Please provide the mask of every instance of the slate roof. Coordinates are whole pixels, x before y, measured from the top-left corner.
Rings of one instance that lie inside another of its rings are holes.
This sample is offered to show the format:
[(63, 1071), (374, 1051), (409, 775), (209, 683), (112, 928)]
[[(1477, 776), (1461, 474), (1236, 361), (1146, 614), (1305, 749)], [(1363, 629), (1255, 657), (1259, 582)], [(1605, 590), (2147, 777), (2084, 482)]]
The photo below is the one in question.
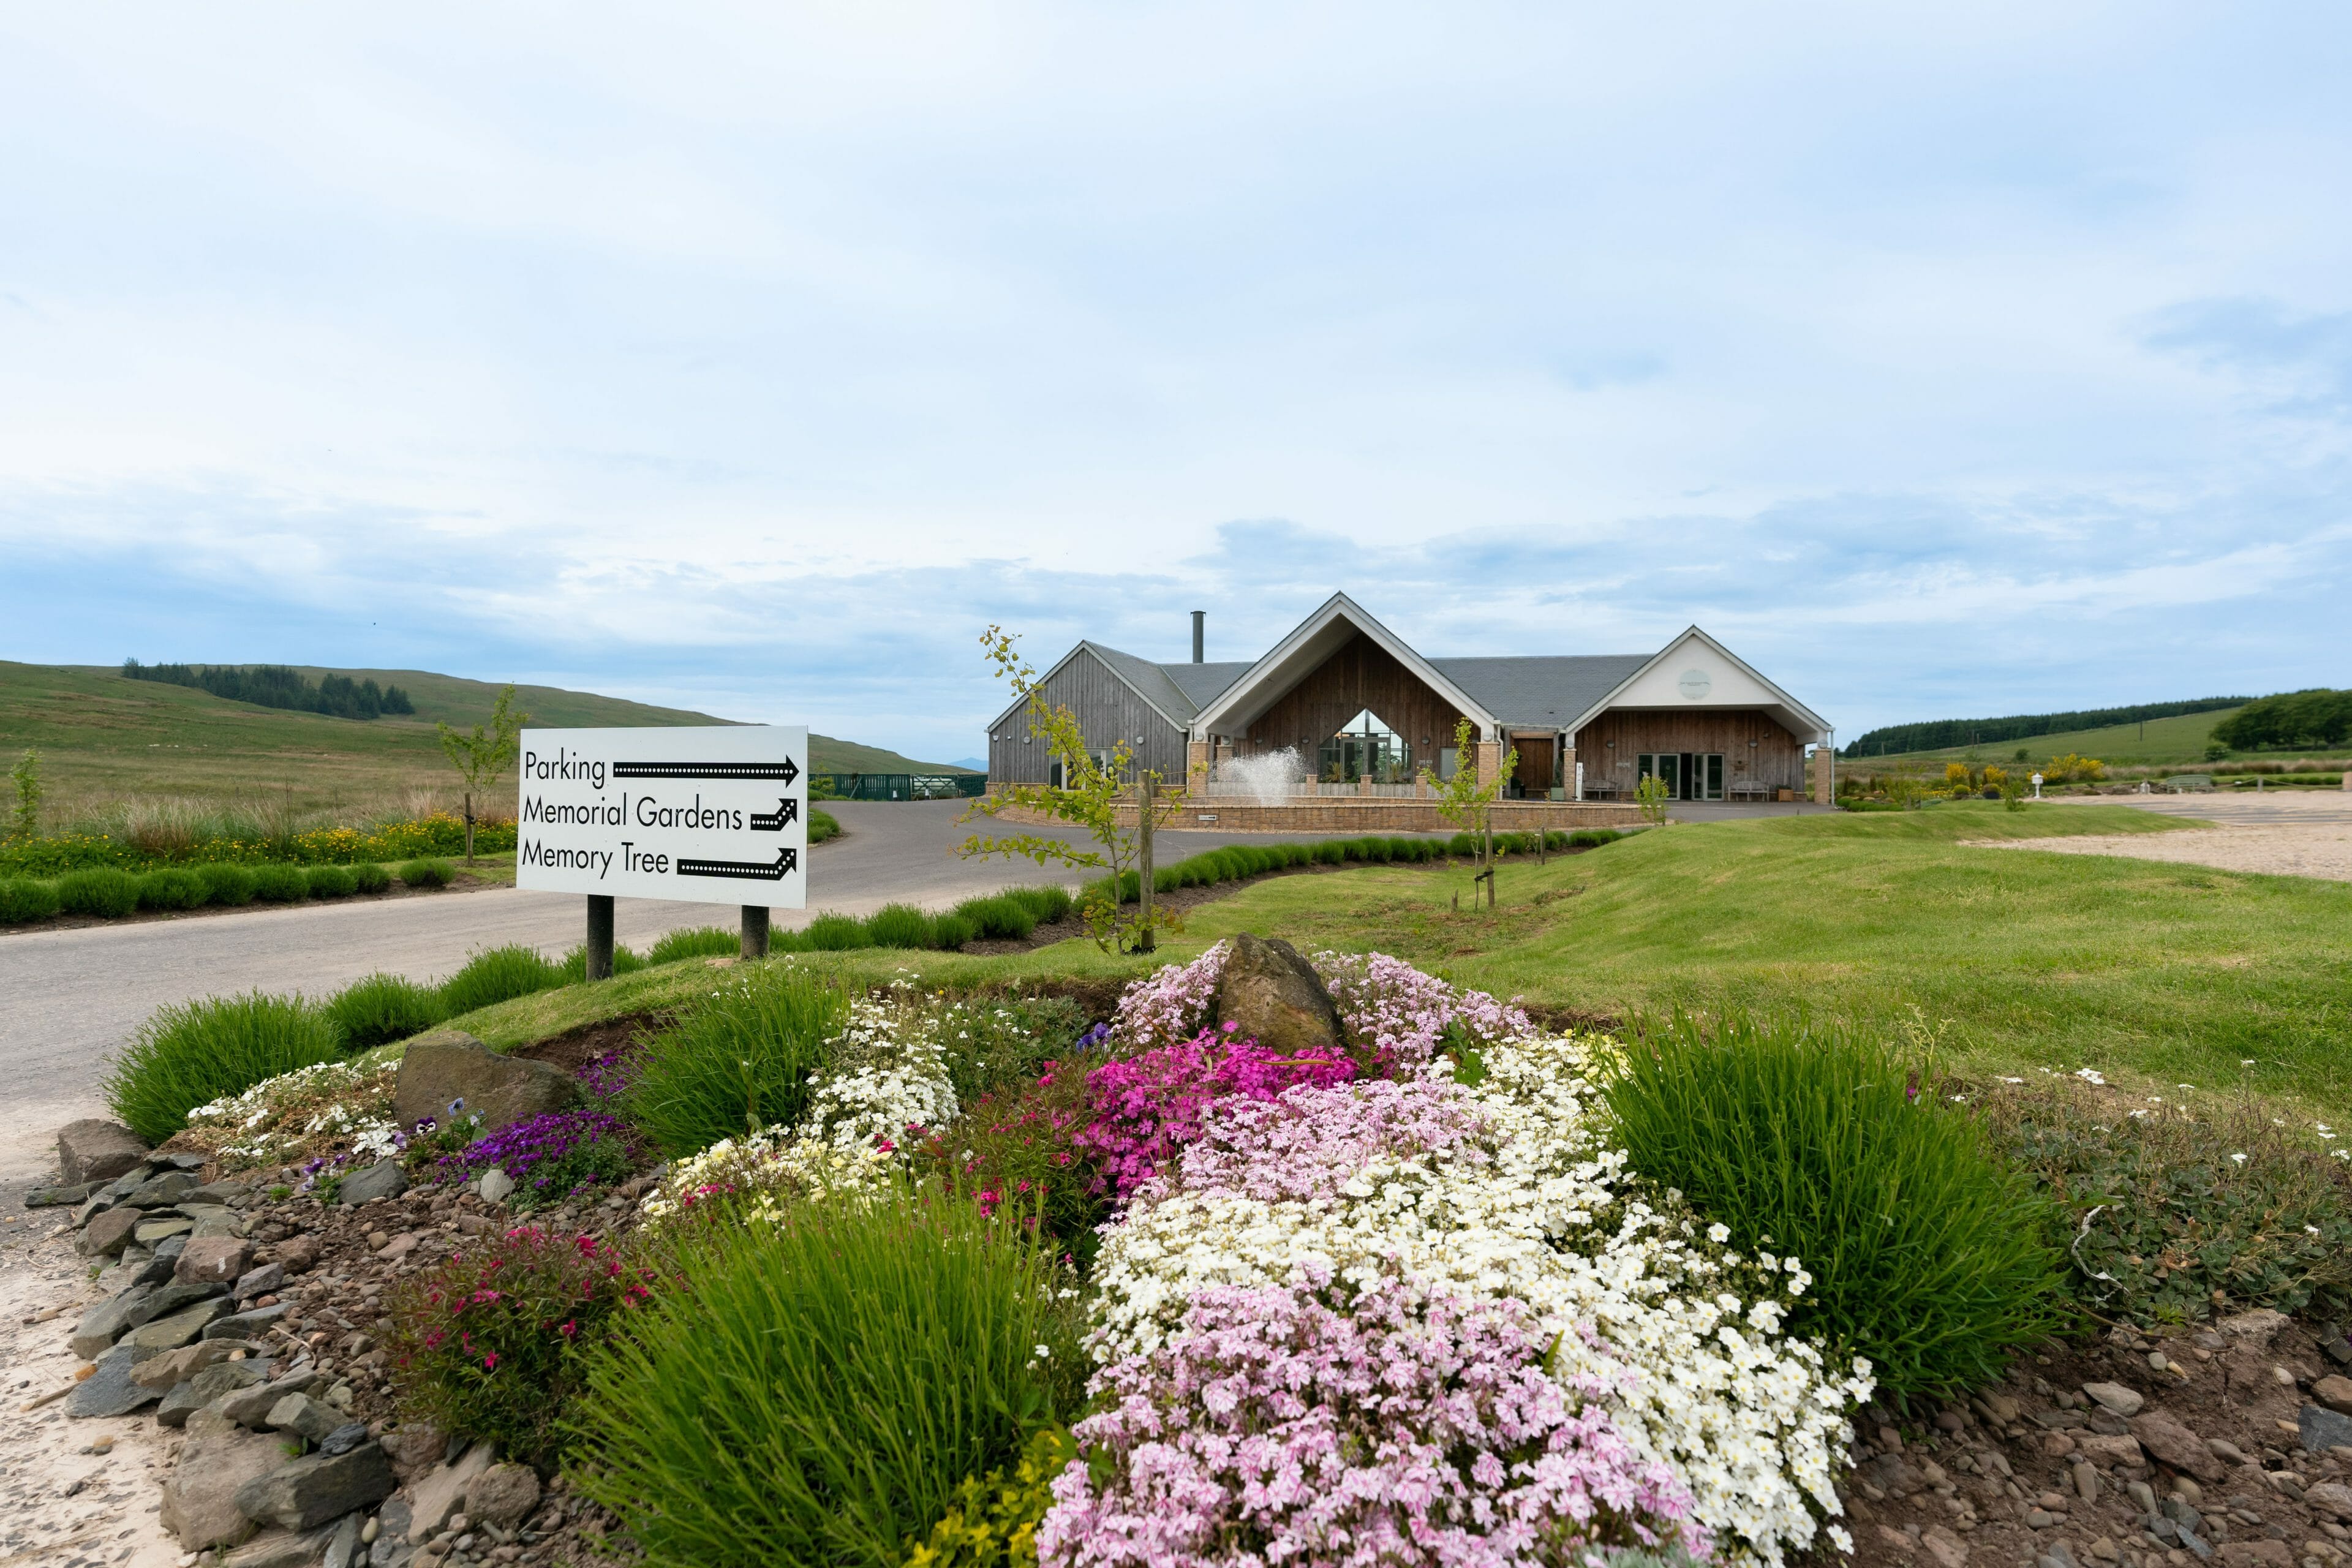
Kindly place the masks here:
[(1508, 726), (1541, 729), (1564, 728), (1654, 658), (1655, 653), (1622, 655), (1433, 658), (1426, 661)]

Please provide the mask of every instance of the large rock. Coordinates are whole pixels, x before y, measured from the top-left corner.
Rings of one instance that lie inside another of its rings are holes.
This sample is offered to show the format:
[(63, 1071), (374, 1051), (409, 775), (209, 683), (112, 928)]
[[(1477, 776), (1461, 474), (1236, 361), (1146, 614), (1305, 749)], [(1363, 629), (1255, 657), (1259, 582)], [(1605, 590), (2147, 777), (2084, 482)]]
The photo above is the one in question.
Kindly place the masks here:
[(218, 1408), (226, 1417), (255, 1429), (267, 1429), (268, 1414), (288, 1395), (306, 1393), (321, 1382), (320, 1373), (307, 1370), (233, 1394), (222, 1401)]
[(410, 1040), (404, 1048), (394, 1090), (394, 1115), (403, 1127), (412, 1128), (425, 1117), (446, 1123), (453, 1102), (463, 1101), (462, 1114), (478, 1116), (484, 1131), (496, 1130), (517, 1121), (567, 1109), (580, 1100), (580, 1089), (572, 1075), (546, 1063), (499, 1056), (463, 1031), (441, 1028)]
[(2329, 1375), (2320, 1379), (2312, 1385), (2312, 1396), (2319, 1404), (2341, 1415), (2352, 1415), (2352, 1380), (2340, 1375)]
[(252, 1243), (232, 1236), (201, 1236), (188, 1241), (180, 1253), (174, 1270), (174, 1279), (184, 1282), (197, 1282), (226, 1286), (238, 1279), (247, 1269), (254, 1251)]
[(198, 1184), (193, 1175), (184, 1171), (170, 1170), (151, 1177), (121, 1200), (125, 1206), (147, 1209), (163, 1208), (175, 1205)]
[(1343, 1031), (1335, 1005), (1311, 965), (1287, 942), (1244, 933), (1235, 938), (1219, 984), (1215, 1019), (1220, 1028), (1233, 1024), (1235, 1036), (1255, 1038), (1262, 1047), (1287, 1055), (1343, 1050)]
[(157, 1407), (157, 1423), (166, 1426), (183, 1426), (194, 1413), (234, 1393), (262, 1382), (261, 1364), (249, 1360), (217, 1363), (196, 1373), (193, 1377), (173, 1386)]
[(383, 1436), (382, 1442), (393, 1462), (397, 1475), (404, 1483), (416, 1479), (439, 1464), (447, 1447), (447, 1434), (424, 1421), (408, 1421)]
[(380, 1198), (397, 1197), (407, 1189), (408, 1183), (397, 1161), (384, 1160), (344, 1176), (339, 1189), (340, 1203), (346, 1207), (355, 1206)]
[(85, 1183), (63, 1185), (37, 1187), (26, 1192), (23, 1205), (28, 1208), (54, 1206), (77, 1206), (87, 1201), (94, 1189), (94, 1184)]
[(2168, 1413), (2156, 1409), (2130, 1418), (2130, 1430), (2149, 1456), (2178, 1471), (2188, 1473), (2201, 1481), (2218, 1481), (2225, 1475), (2225, 1467), (2193, 1432)]
[(442, 1465), (412, 1486), (412, 1523), (407, 1536), (412, 1542), (420, 1543), (441, 1529), (463, 1504), (468, 1489), (493, 1463), (496, 1452), (488, 1443), (476, 1443), (454, 1463)]
[(470, 1519), (509, 1530), (518, 1529), (538, 1506), (541, 1490), (537, 1475), (529, 1466), (503, 1463), (489, 1467), (467, 1489), (465, 1507)]
[(141, 1358), (133, 1379), (145, 1386), (166, 1390), (214, 1365), (235, 1361), (242, 1351), (247, 1361), (254, 1360), (254, 1352), (261, 1348), (245, 1342), (223, 1339), (201, 1341), (150, 1357)]
[(68, 1345), (79, 1360), (94, 1361), (134, 1325), (130, 1315), (147, 1292), (136, 1287), (91, 1306), (79, 1321)]
[(316, 1455), (295, 1460), (238, 1489), (236, 1503), (249, 1520), (290, 1531), (308, 1531), (356, 1509), (370, 1507), (392, 1493), (397, 1485), (389, 1460), (379, 1445), (371, 1442), (341, 1455)]
[(206, 1433), (188, 1440), (177, 1466), (163, 1488), (161, 1523), (177, 1535), (184, 1551), (200, 1552), (241, 1542), (253, 1532), (253, 1523), (235, 1501), (241, 1489), (269, 1475), (286, 1462), (282, 1438), (268, 1435), (236, 1431)]
[(289, 1313), (292, 1304), (282, 1301), (267, 1308), (259, 1308), (217, 1320), (204, 1330), (203, 1337), (206, 1339), (222, 1338), (251, 1339), (259, 1337), (275, 1322)]
[(142, 1386), (132, 1380), (133, 1351), (128, 1345), (119, 1345), (99, 1356), (93, 1374), (77, 1384), (68, 1401), (68, 1415), (112, 1417), (127, 1415), (161, 1397), (163, 1390)]
[(62, 1184), (68, 1185), (110, 1180), (129, 1173), (147, 1157), (148, 1146), (126, 1128), (100, 1118), (75, 1121), (59, 1129), (57, 1139)]
[(87, 1257), (110, 1257), (120, 1253), (130, 1240), (135, 1229), (146, 1217), (143, 1211), (126, 1207), (114, 1207), (97, 1214), (81, 1231), (76, 1241), (76, 1249)]
[(286, 1395), (268, 1412), (266, 1423), (271, 1430), (295, 1433), (312, 1444), (320, 1443), (344, 1423), (345, 1417), (338, 1409), (304, 1393), (293, 1393)]
[(172, 1281), (142, 1288), (137, 1301), (129, 1307), (128, 1325), (135, 1328), (161, 1318), (172, 1315), (207, 1300), (226, 1295), (221, 1286), (211, 1284)]
[(118, 1347), (131, 1349), (134, 1362), (142, 1362), (153, 1355), (174, 1350), (198, 1340), (205, 1327), (228, 1312), (231, 1304), (223, 1297), (215, 1297), (166, 1318), (160, 1318), (131, 1331)]
[(2352, 1417), (2315, 1405), (2306, 1405), (2299, 1411), (2298, 1425), (2301, 1442), (2307, 1452), (2325, 1455), (2332, 1447), (2352, 1447)]

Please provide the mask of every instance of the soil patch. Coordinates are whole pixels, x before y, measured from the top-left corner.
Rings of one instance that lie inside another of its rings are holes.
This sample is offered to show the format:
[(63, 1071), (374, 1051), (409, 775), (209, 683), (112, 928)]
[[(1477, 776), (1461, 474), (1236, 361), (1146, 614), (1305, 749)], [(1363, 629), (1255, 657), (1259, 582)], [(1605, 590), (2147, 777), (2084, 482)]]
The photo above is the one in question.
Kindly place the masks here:
[(670, 1019), (667, 1014), (647, 1012), (625, 1015), (589, 1024), (515, 1048), (503, 1054), (518, 1058), (539, 1061), (572, 1072), (604, 1056), (629, 1046), (640, 1033), (649, 1033), (667, 1026)]

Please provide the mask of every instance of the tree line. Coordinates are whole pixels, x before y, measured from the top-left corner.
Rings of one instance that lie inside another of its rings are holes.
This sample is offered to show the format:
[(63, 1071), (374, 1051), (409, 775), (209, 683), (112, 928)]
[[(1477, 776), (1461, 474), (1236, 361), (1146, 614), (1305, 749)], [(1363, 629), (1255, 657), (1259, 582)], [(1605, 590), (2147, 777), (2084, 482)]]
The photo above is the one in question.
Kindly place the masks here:
[(398, 685), (379, 686), (373, 677), (356, 681), (347, 676), (327, 674), (315, 684), (290, 667), (269, 665), (246, 666), (193, 666), (183, 663), (143, 665), (136, 658), (126, 658), (121, 671), (126, 679), (149, 680), (204, 690), (218, 698), (271, 708), (311, 712), (364, 721), (387, 714), (412, 714), (415, 711), (408, 695)]
[(2233, 750), (2249, 751), (2268, 748), (2337, 747), (2352, 741), (2352, 690), (2310, 689), (2263, 698), (2252, 701), (2214, 727), (2214, 741)]
[(1861, 758), (2018, 740), (2237, 707), (2250, 700), (2241, 695), (2085, 710), (1990, 718), (1937, 721), (1887, 726), (1870, 731), (1839, 751), (1842, 757)]

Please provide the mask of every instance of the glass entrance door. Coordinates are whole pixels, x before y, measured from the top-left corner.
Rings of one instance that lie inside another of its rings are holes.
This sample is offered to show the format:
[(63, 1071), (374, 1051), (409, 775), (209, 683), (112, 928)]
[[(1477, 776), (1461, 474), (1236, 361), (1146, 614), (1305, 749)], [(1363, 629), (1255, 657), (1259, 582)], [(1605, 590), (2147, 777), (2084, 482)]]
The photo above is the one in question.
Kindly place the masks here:
[(1720, 800), (1724, 798), (1725, 758), (1721, 753), (1637, 753), (1637, 777), (1658, 776), (1665, 785), (1669, 800)]
[(1637, 758), (1637, 778), (1656, 776), (1664, 784), (1668, 799), (1685, 798), (1683, 790), (1685, 755), (1678, 753), (1638, 753)]
[(1690, 756), (1690, 799), (1720, 800), (1724, 798), (1724, 755), (1719, 753), (1702, 753)]

